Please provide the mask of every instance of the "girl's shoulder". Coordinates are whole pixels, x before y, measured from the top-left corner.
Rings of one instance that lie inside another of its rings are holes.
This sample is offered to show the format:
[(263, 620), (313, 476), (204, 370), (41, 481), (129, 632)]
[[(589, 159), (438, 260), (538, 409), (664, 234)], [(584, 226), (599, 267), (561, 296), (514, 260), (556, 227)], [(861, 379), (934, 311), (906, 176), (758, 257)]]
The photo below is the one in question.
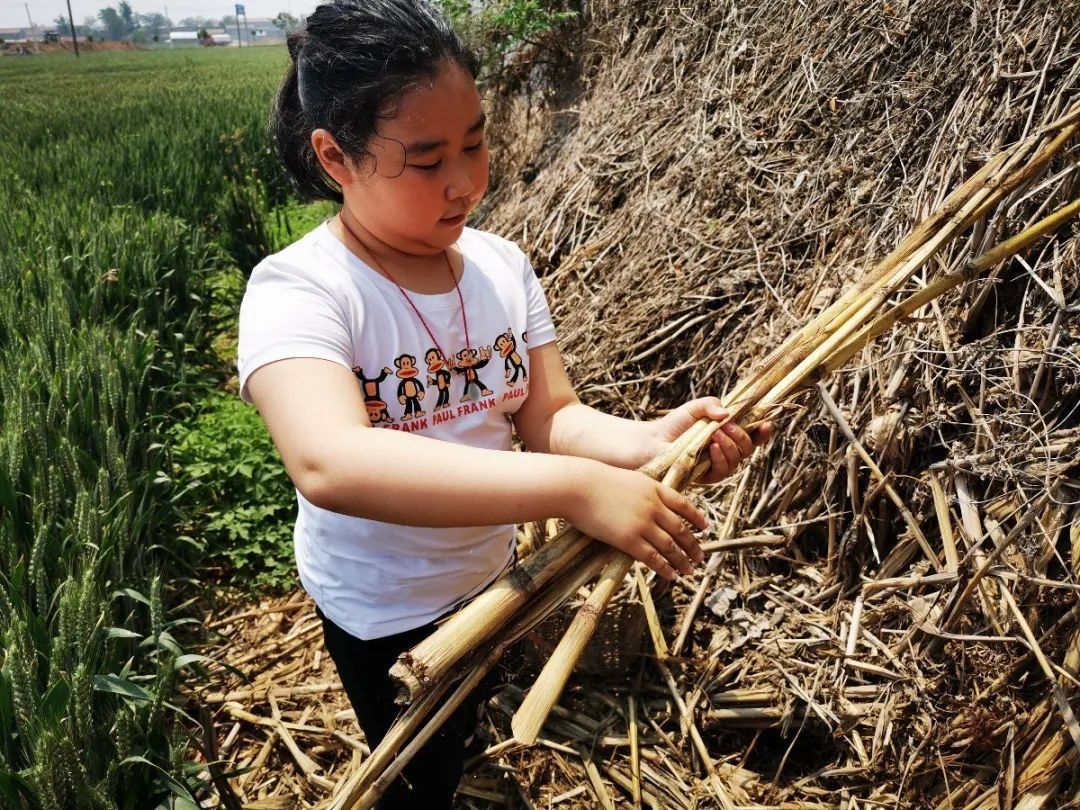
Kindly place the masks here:
[[(273, 283), (277, 281), (308, 282), (321, 286), (334, 286), (335, 269), (341, 268), (341, 257), (335, 253), (335, 244), (340, 245), (327, 228), (327, 221), (326, 220), (285, 247), (264, 257), (253, 269), (249, 278), (249, 285)], [(338, 261), (327, 261), (328, 257)]]
[(528, 257), (520, 247), (513, 241), (487, 231), (466, 227), (459, 238), (458, 245), (463, 254), (485, 270), (496, 271), (500, 269), (521, 272), (529, 265)]

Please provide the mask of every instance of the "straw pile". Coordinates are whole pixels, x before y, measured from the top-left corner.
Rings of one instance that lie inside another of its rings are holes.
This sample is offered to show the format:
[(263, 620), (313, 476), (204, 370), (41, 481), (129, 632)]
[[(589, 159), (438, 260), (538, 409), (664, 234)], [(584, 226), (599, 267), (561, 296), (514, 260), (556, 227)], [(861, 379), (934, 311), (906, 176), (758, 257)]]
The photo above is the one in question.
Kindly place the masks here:
[[(1033, 649), (1041, 644), (1047, 665), (1072, 667), (1075, 585), (1077, 404), (1077, 243), (1059, 238), (995, 274), (996, 284), (970, 285), (865, 351), (855, 369), (832, 380), (828, 401), (808, 397), (771, 448), (715, 498), (715, 525), (734, 515), (734, 535), (781, 536), (783, 545), (724, 554), (685, 593), (699, 615), (691, 630), (685, 612), (666, 627), (668, 643), (688, 660), (673, 668), (680, 699), (694, 704), (712, 756), (726, 754), (758, 776), (757, 801), (868, 799), (933, 806), (948, 794), (958, 807), (990, 790), (990, 804), (1058, 784), (1076, 756), (1059, 703), (1071, 680), (1052, 690)], [(573, 127), (573, 137), (551, 144), (532, 183), (501, 188), (490, 226), (528, 241), (540, 264), (577, 385), (589, 402), (641, 418), (691, 396), (724, 391), (787, 334), (825, 305), (999, 148), (1056, 116), (1077, 95), (1079, 19), (1057, 5), (862, 4), (794, 3), (699, 4), (663, 9), (604, 7), (589, 36), (614, 45), (585, 67), (598, 80), (571, 112), (553, 112), (552, 127)], [(1043, 189), (942, 258), (941, 268), (977, 254), (1019, 225), (1078, 196), (1075, 150), (1054, 166)], [(849, 435), (875, 460), (946, 568), (965, 563), (936, 583), (925, 554), (899, 568), (879, 562), (912, 533)], [(945, 616), (999, 543), (996, 574)]]
[[(714, 525), (729, 527), (704, 573), (675, 587), (676, 607), (653, 640), (656, 659), (606, 682), (579, 680), (549, 720), (539, 748), (516, 753), (498, 743), (521, 696), (507, 690), (491, 709), (489, 773), (509, 801), (589, 807), (643, 802), (656, 807), (733, 806), (1058, 806), (1079, 796), (1072, 776), (1080, 754), (1080, 729), (1070, 705), (1080, 669), (1078, 475), (1080, 385), (1077, 248), (1067, 229), (994, 272), (991, 279), (949, 294), (881, 339), (784, 418), (776, 441), (731, 482), (707, 494)], [(530, 146), (503, 156), (505, 174), (484, 226), (525, 243), (544, 279), (574, 381), (587, 402), (643, 419), (690, 396), (724, 392), (759, 359), (820, 310), (1000, 149), (1061, 115), (1080, 93), (1080, 21), (1059, 4), (833, 4), (809, 0), (744, 6), (699, 2), (672, 8), (627, 3), (594, 5), (581, 48), (582, 84), (532, 115)], [(1080, 195), (1074, 145), (990, 220), (938, 259), (952, 269)], [(915, 555), (893, 554), (920, 533), (930, 548)], [(343, 773), (328, 747), (320, 777)], [(307, 782), (308, 801), (328, 795)]]

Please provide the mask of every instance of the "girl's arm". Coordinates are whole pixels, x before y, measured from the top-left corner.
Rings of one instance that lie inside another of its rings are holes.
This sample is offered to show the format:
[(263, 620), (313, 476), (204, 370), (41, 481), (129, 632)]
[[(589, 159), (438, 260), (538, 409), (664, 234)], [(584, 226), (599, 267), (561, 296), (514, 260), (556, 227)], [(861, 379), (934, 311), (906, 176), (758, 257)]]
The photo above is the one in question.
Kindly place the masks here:
[(315, 505), (338, 513), (405, 525), (436, 527), (501, 525), (552, 517), (564, 517), (587, 534), (625, 551), (668, 578), (690, 571), (690, 558), (699, 561), (704, 557), (684, 520), (702, 530), (707, 525), (703, 514), (682, 494), (641, 474), (588, 459), (546, 454), (488, 450), (370, 426), (361, 393), (352, 372), (337, 363), (313, 358), (295, 358), (262, 365), (248, 379), (247, 388), (268, 428), (292, 480), (301, 494)]
[[(650, 460), (701, 417), (720, 421), (728, 415), (717, 398), (709, 397), (692, 400), (661, 418), (653, 421), (637, 421), (611, 416), (581, 403), (573, 390), (556, 344), (552, 342), (530, 350), (529, 396), (514, 417), (515, 427), (528, 448), (534, 451), (584, 457), (627, 469), (636, 469)], [(752, 454), (754, 445), (764, 443), (771, 435), (771, 426), (765, 425), (751, 437), (735, 424), (729, 423), (715, 433), (710, 448), (711, 469), (698, 481), (704, 484), (715, 483), (730, 474), (742, 460)]]
[(555, 341), (529, 350), (530, 371), (528, 396), (513, 418), (516, 431), (530, 451), (589, 458), (626, 469), (634, 469), (650, 459), (659, 450), (651, 423), (625, 419), (605, 414), (580, 402), (568, 378), (560, 352)]

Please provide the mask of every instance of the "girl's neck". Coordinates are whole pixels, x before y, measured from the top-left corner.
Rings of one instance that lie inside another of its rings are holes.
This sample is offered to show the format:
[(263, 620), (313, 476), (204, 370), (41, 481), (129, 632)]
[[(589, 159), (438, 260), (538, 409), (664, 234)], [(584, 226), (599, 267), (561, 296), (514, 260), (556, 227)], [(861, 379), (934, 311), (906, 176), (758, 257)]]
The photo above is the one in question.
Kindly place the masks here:
[[(373, 234), (343, 207), (339, 216), (346, 218), (348, 227), (343, 226), (340, 217), (334, 217), (329, 224), (331, 231), (354, 254), (375, 271), (409, 291), (428, 295), (445, 293), (454, 290), (455, 282), (459, 282), (463, 273), (463, 260), (455, 245), (443, 251), (427, 255), (407, 253), (391, 246)], [(446, 269), (448, 258), (453, 272), (453, 277)]]

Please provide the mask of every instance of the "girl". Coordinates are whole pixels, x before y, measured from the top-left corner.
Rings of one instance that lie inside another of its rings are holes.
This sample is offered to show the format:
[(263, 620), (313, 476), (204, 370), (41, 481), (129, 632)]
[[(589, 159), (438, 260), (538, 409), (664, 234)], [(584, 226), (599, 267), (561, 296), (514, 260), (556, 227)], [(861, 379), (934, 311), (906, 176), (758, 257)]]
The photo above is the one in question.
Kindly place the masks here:
[[(564, 371), (548, 306), (528, 259), (514, 243), (464, 225), (488, 187), (488, 154), (476, 63), (444, 19), (422, 0), (336, 0), (318, 7), (288, 45), (293, 60), (276, 98), (270, 129), (277, 153), (303, 197), (341, 202), (339, 214), (253, 269), (241, 307), (238, 358), (241, 397), (258, 407), (297, 491), (296, 559), (301, 581), (316, 603), (327, 647), (370, 745), (375, 747), (397, 714), (388, 670), (397, 656), (431, 632), (436, 621), (493, 582), (513, 561), (515, 523), (563, 517), (591, 536), (624, 550), (668, 579), (687, 572), (704, 557), (687, 524), (705, 530), (705, 517), (681, 494), (635, 471), (699, 418), (725, 418), (717, 398), (696, 399), (652, 423), (610, 417), (580, 403)], [(464, 706), (386, 794), (379, 807), (448, 808), (462, 771), (463, 751), (476, 714)], [(706, 484), (725, 477), (754, 449), (750, 436), (733, 424), (714, 435)], [(512, 429), (531, 452), (511, 452)]]

